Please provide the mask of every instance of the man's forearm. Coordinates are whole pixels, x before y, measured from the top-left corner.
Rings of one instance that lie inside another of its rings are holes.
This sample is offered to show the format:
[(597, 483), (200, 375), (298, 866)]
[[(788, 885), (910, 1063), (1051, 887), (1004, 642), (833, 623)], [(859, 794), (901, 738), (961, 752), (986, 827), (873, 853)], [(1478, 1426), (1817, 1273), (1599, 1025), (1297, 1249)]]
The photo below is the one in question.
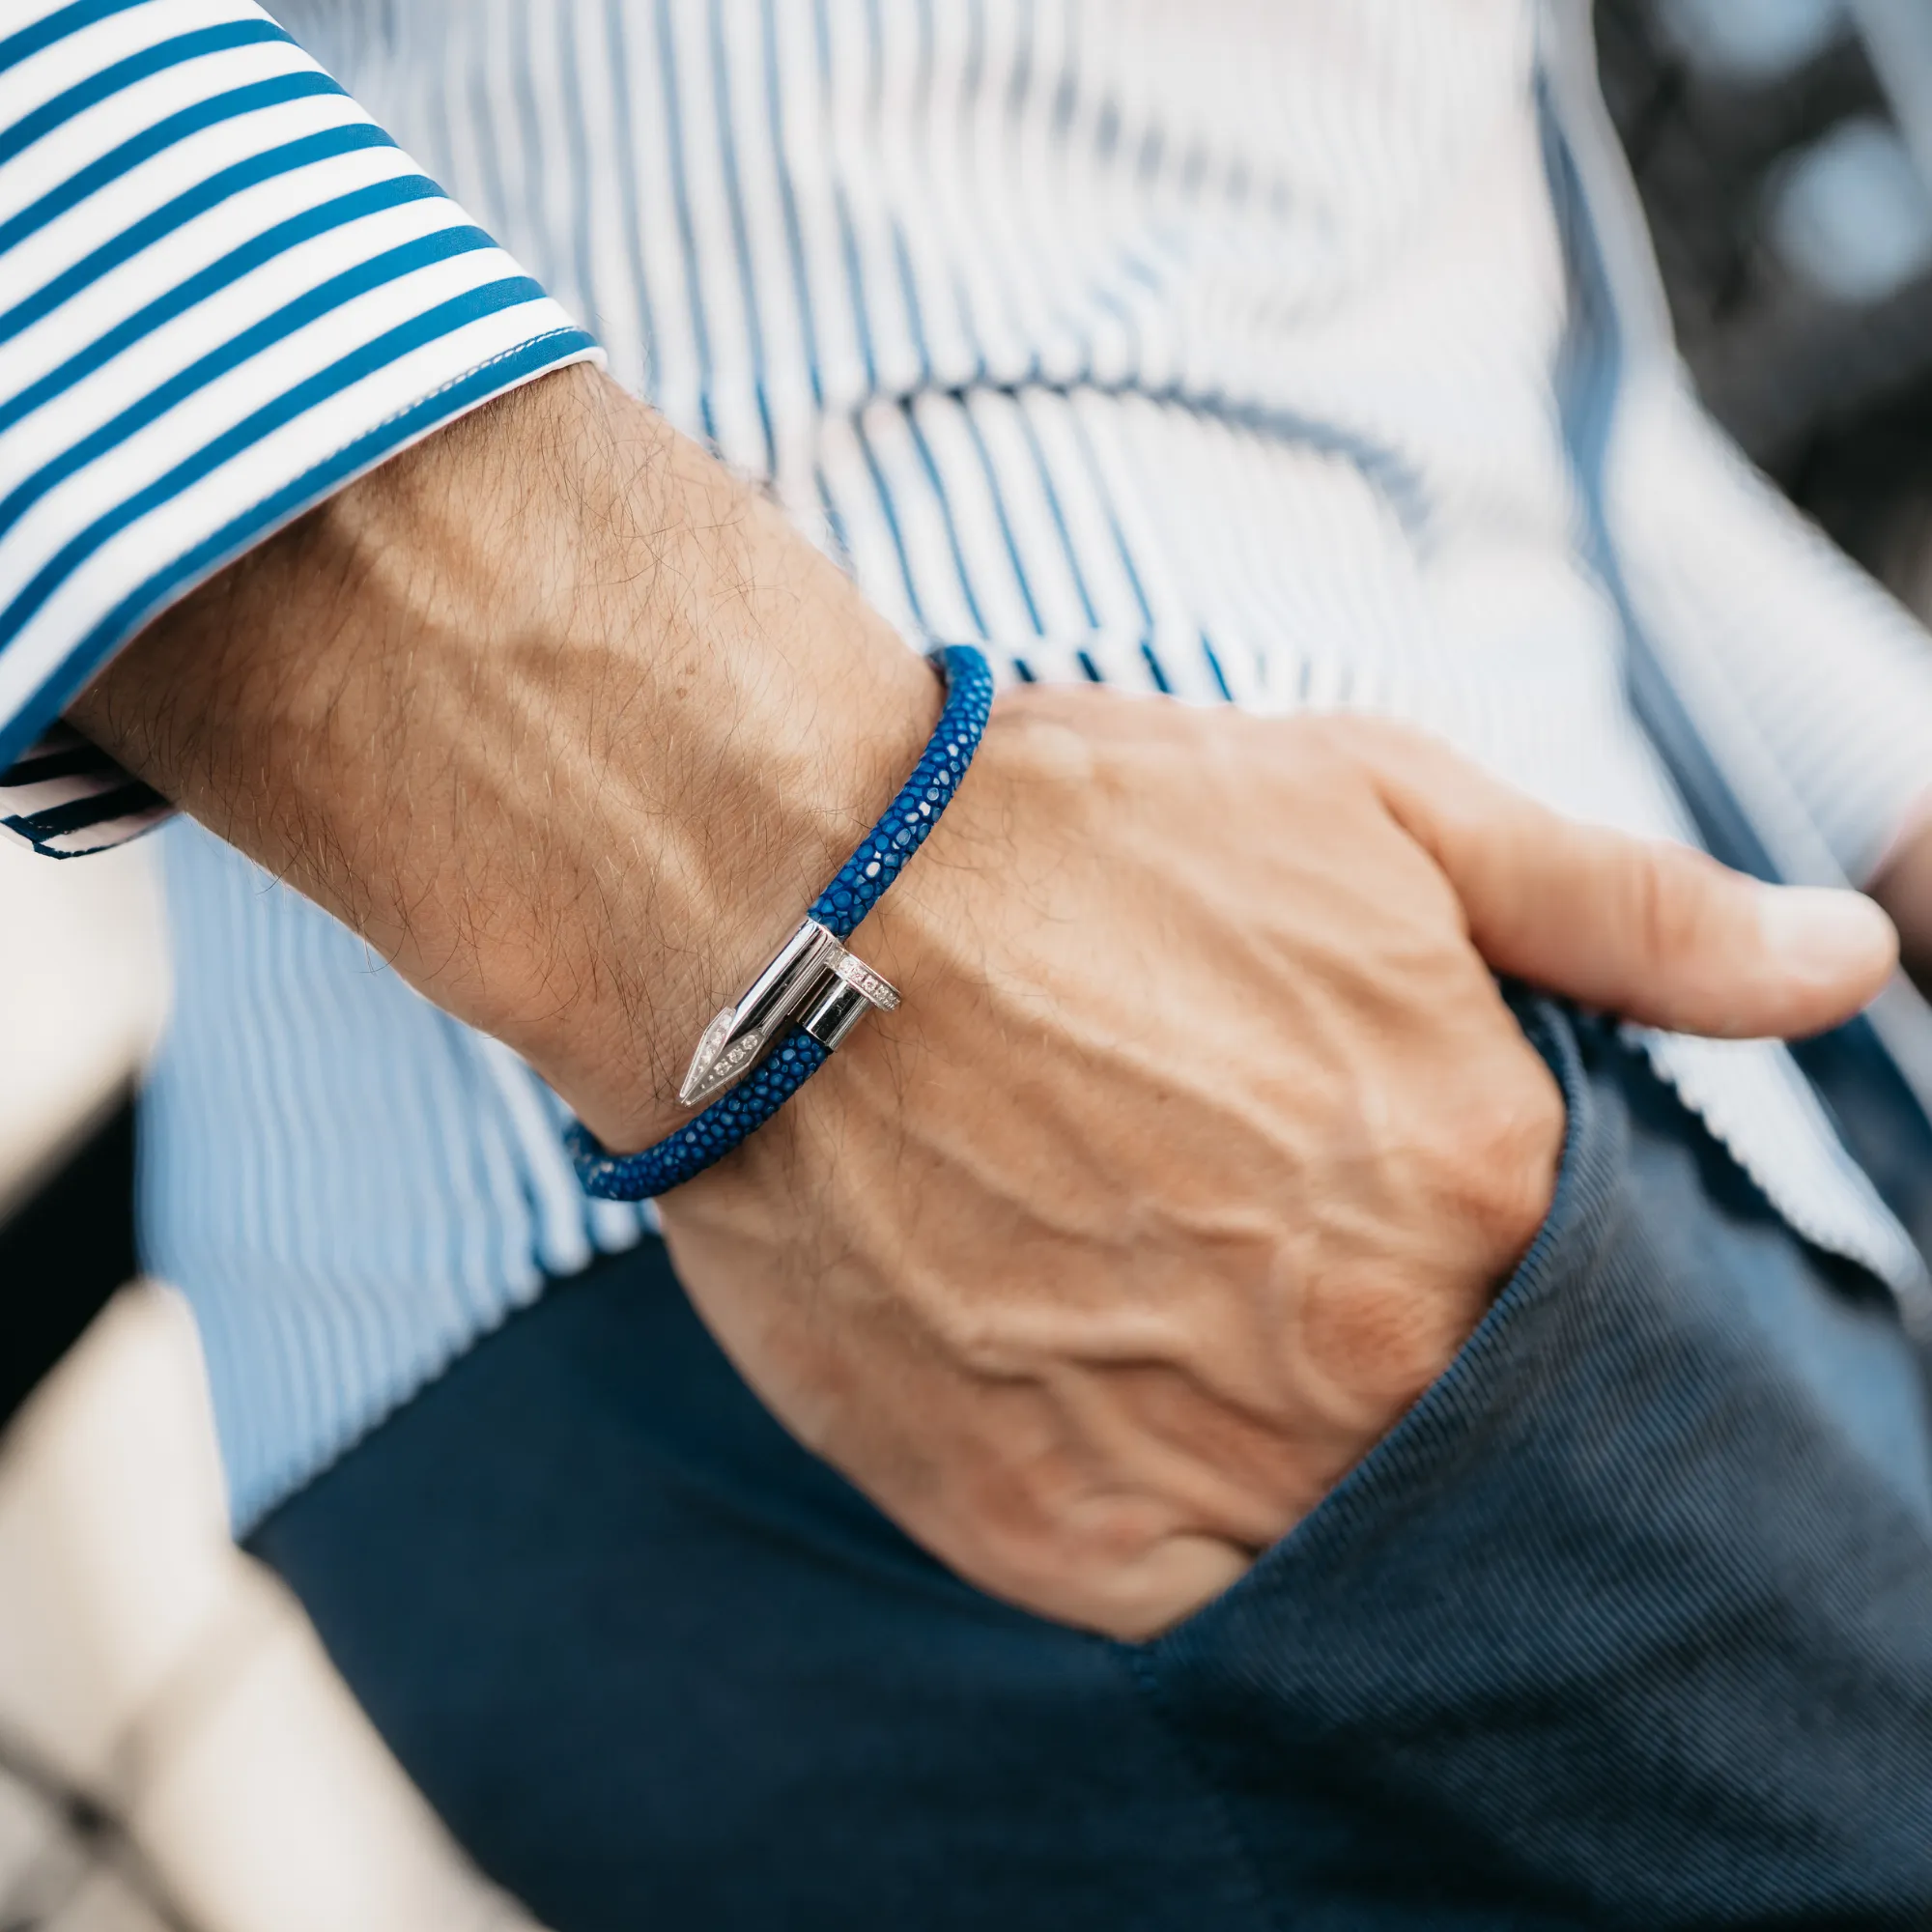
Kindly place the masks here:
[(503, 398), (346, 490), (160, 618), (84, 694), (71, 714), (93, 737), (215, 831), (345, 919), (430, 998), (526, 1052), (611, 1146), (640, 1146), (675, 1119), (674, 1088), (697, 1030), (815, 894), (914, 761), (940, 703), (934, 679), (830, 565), (766, 504), (592, 370), (571, 370)]

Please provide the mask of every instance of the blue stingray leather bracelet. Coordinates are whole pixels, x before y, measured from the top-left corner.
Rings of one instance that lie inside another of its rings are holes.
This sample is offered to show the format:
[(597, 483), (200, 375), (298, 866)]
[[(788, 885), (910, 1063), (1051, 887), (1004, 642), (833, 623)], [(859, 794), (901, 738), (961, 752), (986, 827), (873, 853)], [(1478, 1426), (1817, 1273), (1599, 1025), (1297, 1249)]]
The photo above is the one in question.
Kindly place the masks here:
[(679, 1094), (686, 1103), (712, 1102), (665, 1139), (634, 1155), (611, 1154), (582, 1123), (572, 1122), (566, 1137), (584, 1191), (605, 1199), (639, 1200), (665, 1193), (716, 1162), (772, 1116), (825, 1061), (865, 1011), (896, 1008), (897, 992), (842, 946), (931, 831), (954, 794), (983, 734), (993, 696), (993, 676), (983, 653), (969, 645), (948, 645), (929, 657), (946, 683), (941, 718), (918, 764), (889, 809), (810, 907), (806, 919), (733, 1007), (721, 1011), (704, 1033)]

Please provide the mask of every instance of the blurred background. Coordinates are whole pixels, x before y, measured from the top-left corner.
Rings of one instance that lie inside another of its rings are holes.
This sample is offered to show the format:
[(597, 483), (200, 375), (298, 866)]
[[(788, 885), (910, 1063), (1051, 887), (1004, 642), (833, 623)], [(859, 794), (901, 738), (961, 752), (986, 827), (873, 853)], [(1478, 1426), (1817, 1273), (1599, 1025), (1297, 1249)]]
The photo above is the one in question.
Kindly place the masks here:
[(151, 842), (65, 866), (0, 844), (0, 1927), (6, 1932), (512, 1932), (533, 1921), (473, 1874), (362, 1717), (285, 1588), (231, 1544), (215, 1437), (191, 1318), (177, 1295), (134, 1277), (132, 1089), (166, 1010), (165, 954)]
[[(532, 1921), (471, 1873), (355, 1708), (286, 1591), (229, 1545), (214, 1441), (191, 1322), (164, 1287), (137, 1281), (131, 1223), (135, 1151), (129, 1098), (166, 1009), (165, 953), (150, 847), (57, 866), (0, 845), (0, 1932), (91, 1932), (518, 1927)], [(1926, 0), (1597, 0), (1604, 88), (1649, 215), (1683, 350), (1707, 404), (1791, 497), (1920, 616), (1932, 621), (1932, 5)]]
[(1922, 0), (1598, 0), (1597, 30), (1603, 86), (1647, 210), (1683, 352), (1708, 407), (1788, 494), (1922, 618), (1932, 617), (1932, 9)]

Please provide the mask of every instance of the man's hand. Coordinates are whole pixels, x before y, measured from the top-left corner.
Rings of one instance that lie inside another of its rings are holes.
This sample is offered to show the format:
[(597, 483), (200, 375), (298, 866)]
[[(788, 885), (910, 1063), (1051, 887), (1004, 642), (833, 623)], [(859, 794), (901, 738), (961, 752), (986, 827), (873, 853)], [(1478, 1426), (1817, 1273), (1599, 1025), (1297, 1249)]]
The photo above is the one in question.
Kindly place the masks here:
[(1498, 995), (1491, 966), (1662, 1025), (1730, 1035), (1810, 1032), (1845, 1016), (1879, 985), (1893, 956), (1885, 916), (1854, 895), (1773, 894), (1680, 847), (1644, 844), (1554, 818), (1417, 734), (1367, 721), (1269, 722), (1075, 689), (1010, 694), (954, 807), (863, 936), (906, 998), (900, 1014), (861, 1035), (737, 1157), (665, 1200), (666, 1228), (681, 1276), (711, 1327), (777, 1413), (930, 1548), (989, 1590), (1059, 1619), (1140, 1636), (1197, 1607), (1293, 1524), (1386, 1432), (1468, 1336), (1548, 1211), (1564, 1126), (1558, 1089)]
[[(775, 1412), (965, 1576), (1045, 1614), (1130, 1635), (1161, 1628), (1219, 1589), (1357, 1460), (1460, 1347), (1547, 1210), (1563, 1123), (1557, 1092), (1497, 996), (1492, 967), (1662, 1024), (1728, 1033), (1809, 1031), (1854, 1010), (1891, 965), (1885, 917), (1852, 895), (1769, 894), (1694, 856), (1565, 824), (1477, 775), (1426, 738), (1371, 724), (1267, 722), (1082, 690), (1010, 695), (952, 809), (858, 942), (906, 994), (897, 1017), (871, 1023), (739, 1154), (664, 1203), (672, 1248), (692, 1296)], [(635, 1149), (675, 1122), (674, 1085), (703, 1022), (782, 937), (911, 766), (939, 708), (934, 680), (780, 516), (611, 386), (578, 371), (504, 400), (355, 486), (165, 616), (83, 696), (77, 721), (140, 774), (367, 935), (431, 999), (521, 1050), (610, 1146)]]

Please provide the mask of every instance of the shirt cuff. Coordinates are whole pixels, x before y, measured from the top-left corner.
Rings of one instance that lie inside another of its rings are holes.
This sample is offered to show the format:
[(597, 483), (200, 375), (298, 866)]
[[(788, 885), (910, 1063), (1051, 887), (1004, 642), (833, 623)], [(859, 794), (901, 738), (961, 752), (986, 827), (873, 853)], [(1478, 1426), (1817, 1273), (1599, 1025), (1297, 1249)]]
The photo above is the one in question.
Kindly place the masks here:
[(56, 724), (24, 756), (0, 775), (0, 833), (11, 842), (23, 842), (44, 857), (67, 858), (87, 856), (129, 841), (172, 815), (173, 807), (150, 786), (132, 777), (97, 747), (66, 724)]
[(73, 735), (40, 742), (60, 710), (115, 651), (164, 608), (335, 490), (482, 402), (565, 363), (599, 357), (595, 342), (427, 178), (287, 35), (247, 0), (16, 0), (0, 42), (0, 825), (46, 849), (112, 842), (153, 821), (160, 803)]

